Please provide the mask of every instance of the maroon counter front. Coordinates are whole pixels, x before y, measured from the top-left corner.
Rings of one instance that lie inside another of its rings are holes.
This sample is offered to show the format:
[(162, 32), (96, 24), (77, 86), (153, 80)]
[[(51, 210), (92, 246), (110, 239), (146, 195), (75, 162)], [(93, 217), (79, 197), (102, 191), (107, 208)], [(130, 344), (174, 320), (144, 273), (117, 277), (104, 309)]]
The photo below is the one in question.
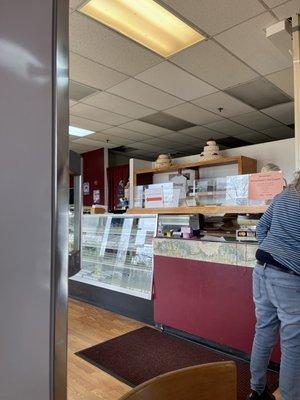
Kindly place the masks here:
[[(255, 316), (252, 295), (252, 268), (248, 266), (240, 266), (165, 256), (155, 254), (154, 261), (154, 317), (156, 323), (182, 331), (223, 347), (230, 348), (250, 355), (255, 327)], [(279, 346), (277, 346), (272, 355), (272, 361), (279, 362), (280, 356)]]

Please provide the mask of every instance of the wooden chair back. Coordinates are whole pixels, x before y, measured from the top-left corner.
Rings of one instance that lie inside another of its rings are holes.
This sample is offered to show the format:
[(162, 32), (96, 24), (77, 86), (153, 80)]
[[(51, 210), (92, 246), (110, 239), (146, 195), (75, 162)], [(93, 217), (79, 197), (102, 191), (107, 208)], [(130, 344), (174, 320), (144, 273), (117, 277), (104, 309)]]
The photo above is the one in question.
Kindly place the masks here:
[(125, 395), (119, 400), (236, 400), (237, 394), (237, 387), (236, 367), (234, 362), (215, 362), (217, 363), (204, 364), (190, 367), (170, 372), (152, 379), (138, 386)]

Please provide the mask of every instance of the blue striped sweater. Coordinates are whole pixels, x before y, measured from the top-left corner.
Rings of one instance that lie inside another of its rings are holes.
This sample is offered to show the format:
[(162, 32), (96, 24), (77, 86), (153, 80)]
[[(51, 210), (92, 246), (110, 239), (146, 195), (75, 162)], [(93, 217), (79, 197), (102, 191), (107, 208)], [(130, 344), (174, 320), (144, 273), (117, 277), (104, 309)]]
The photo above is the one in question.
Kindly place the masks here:
[(266, 212), (261, 218), (257, 227), (257, 238), (260, 249), (271, 254), (276, 261), (300, 274), (300, 194), (291, 188), (287, 188), (283, 192), (276, 196)]

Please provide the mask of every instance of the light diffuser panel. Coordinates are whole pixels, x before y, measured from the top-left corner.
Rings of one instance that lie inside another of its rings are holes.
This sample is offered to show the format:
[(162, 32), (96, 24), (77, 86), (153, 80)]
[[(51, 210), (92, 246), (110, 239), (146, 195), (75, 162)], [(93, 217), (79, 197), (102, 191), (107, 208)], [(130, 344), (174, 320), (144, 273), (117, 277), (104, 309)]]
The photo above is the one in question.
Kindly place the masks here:
[(69, 135), (74, 136), (80, 137), (84, 137), (94, 133), (94, 131), (89, 130), (73, 126), (69, 126)]
[(153, 0), (132, 0), (128, 1), (120, 0), (91, 0), (81, 7), (80, 11), (85, 14), (108, 26), (166, 58), (206, 38)]

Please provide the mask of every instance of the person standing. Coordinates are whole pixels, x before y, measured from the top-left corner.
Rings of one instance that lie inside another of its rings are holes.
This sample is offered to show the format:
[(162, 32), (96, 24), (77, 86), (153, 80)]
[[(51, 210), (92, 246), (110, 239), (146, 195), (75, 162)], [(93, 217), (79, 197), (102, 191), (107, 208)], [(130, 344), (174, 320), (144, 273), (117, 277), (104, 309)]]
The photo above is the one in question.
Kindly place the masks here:
[(281, 341), (281, 361), (279, 385), (282, 400), (300, 400), (300, 394), (300, 172), (298, 172), (292, 184), (288, 185), (284, 191), (276, 196), (265, 213), (260, 220), (257, 229), (257, 238), (259, 245), (256, 255), (257, 263), (253, 275), (253, 293), (256, 315), (256, 328), (251, 357), (251, 391), (247, 398), (249, 400), (276, 400), (266, 385), (266, 379), (267, 369), (271, 353), (276, 343), (279, 332)]

